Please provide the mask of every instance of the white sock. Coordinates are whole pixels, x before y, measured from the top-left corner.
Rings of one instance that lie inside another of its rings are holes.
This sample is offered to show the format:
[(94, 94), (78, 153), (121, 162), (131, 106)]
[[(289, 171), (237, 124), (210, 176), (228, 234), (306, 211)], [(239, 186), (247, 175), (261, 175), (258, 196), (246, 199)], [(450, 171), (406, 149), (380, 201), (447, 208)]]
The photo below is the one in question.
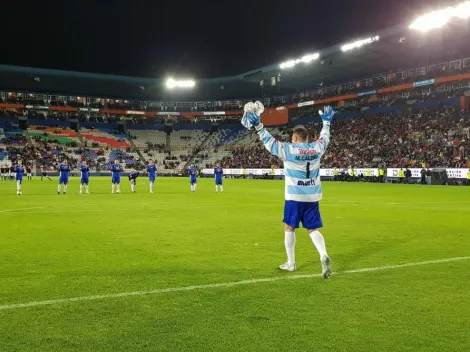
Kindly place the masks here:
[(17, 192), (20, 192), (21, 190), (21, 185), (19, 179), (17, 182)]
[(133, 184), (131, 184), (131, 190), (133, 193), (135, 189), (135, 185)]
[(190, 186), (190, 189), (193, 193), (194, 191), (194, 189), (192, 183)]
[(150, 192), (153, 192), (153, 184), (154, 186), (153, 182), (150, 182)]
[(318, 230), (311, 232), (309, 235), (311, 238), (320, 256), (320, 260), (324, 255), (327, 255), (326, 247), (324, 238)]
[(220, 185), (220, 189), (222, 193), (223, 191), (223, 185)]
[(82, 184), (80, 184), (80, 193), (82, 193)]
[(194, 191), (196, 191), (197, 185), (198, 184), (194, 184)]
[(89, 187), (90, 186), (86, 185), (86, 193), (89, 193)]
[(295, 242), (296, 240), (294, 231), (285, 231), (285, 244), (286, 252), (288, 260), (288, 264), (291, 265), (295, 264)]
[(112, 184), (112, 193), (114, 193), (115, 189), (115, 184)]
[(218, 192), (218, 185), (215, 186), (215, 191)]
[(117, 192), (120, 192), (120, 184), (117, 184), (116, 186)]
[(58, 188), (58, 189), (59, 194), (61, 190), (61, 186), (59, 183)]
[(67, 190), (67, 184), (64, 184), (64, 194)]

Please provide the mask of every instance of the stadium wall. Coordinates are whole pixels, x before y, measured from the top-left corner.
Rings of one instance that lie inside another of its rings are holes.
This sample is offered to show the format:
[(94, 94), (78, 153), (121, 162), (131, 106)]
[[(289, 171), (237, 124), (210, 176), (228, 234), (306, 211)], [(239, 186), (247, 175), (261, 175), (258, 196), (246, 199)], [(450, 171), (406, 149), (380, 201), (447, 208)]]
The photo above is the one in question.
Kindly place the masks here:
[(262, 123), (267, 126), (275, 126), (284, 125), (288, 123), (288, 111), (289, 109), (285, 107), (281, 107), (283, 108), (277, 108), (267, 109), (262, 113), (261, 118)]
[(147, 130), (164, 131), (166, 125), (162, 124), (151, 125), (147, 124), (127, 124), (127, 129), (130, 130)]

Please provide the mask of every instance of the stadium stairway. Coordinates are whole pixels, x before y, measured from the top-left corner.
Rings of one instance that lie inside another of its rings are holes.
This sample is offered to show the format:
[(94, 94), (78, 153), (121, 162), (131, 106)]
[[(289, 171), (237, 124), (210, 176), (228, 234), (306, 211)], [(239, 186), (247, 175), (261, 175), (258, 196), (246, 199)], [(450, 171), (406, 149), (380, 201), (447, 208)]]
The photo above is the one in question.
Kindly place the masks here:
[(196, 146), (194, 149), (192, 154), (187, 163), (183, 166), (182, 170), (186, 170), (194, 161), (199, 151), (203, 150), (208, 143), (208, 142), (213, 134), (213, 132), (210, 132), (202, 142), (201, 144)]
[(171, 138), (170, 134), (167, 134), (166, 137), (166, 146), (167, 150), (171, 150)]
[(138, 155), (141, 160), (147, 160), (144, 157), (144, 156), (136, 145), (132, 139), (133, 138), (129, 138), (128, 141), (131, 145), (133, 149), (137, 152)]
[(30, 135), (29, 135), (27, 130), (25, 130), (24, 132), (23, 130), (23, 135), (24, 135), (27, 141), (27, 145), (29, 146), (33, 146), (33, 143), (31, 139)]
[(80, 132), (81, 131), (77, 131), (77, 136), (80, 142), (80, 146), (83, 147), (85, 145), (85, 141)]

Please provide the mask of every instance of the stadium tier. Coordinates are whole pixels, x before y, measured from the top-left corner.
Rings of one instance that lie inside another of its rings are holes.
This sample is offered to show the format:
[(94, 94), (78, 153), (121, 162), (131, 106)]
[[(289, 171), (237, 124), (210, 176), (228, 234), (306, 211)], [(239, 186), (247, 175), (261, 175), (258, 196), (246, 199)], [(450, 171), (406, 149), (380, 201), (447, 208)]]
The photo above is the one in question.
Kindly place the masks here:
[(137, 130), (133, 129), (129, 131), (133, 138), (133, 141), (136, 146), (140, 148), (144, 148), (151, 147), (156, 145), (161, 146), (166, 146), (167, 140), (167, 135), (164, 131), (154, 130)]
[(129, 148), (133, 146), (126, 140), (126, 136), (123, 134), (111, 134), (109, 130), (108, 131), (104, 130), (86, 129), (81, 129), (80, 133), (84, 140), (88, 142), (94, 143), (100, 146), (115, 148)]
[(33, 125), (28, 128), (28, 136), (32, 139), (33, 143), (40, 141), (53, 142), (60, 144), (67, 145), (72, 145), (77, 146), (81, 144), (81, 142), (77, 133), (69, 128), (65, 128), (45, 126), (41, 126)]

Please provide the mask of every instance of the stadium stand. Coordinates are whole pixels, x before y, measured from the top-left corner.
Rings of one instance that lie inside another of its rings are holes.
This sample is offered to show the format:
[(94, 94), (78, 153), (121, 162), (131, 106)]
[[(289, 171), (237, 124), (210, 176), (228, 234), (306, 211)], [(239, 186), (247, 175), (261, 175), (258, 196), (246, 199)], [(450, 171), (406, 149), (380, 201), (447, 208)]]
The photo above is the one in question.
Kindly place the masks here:
[[(211, 166), (220, 161), (225, 167), (264, 168), (281, 166), (280, 162), (263, 150), (256, 134), (247, 131), (239, 124), (242, 107), (247, 100), (219, 100), (162, 102), (97, 98), (93, 97), (12, 92), (0, 92), (0, 147), (3, 158), (24, 155), (42, 165), (53, 168), (59, 159), (66, 157), (75, 162), (86, 160), (98, 170), (105, 170), (115, 157), (127, 167), (141, 168), (151, 158), (157, 161), (161, 172), (182, 173), (189, 163), (195, 163), (200, 167)], [(288, 110), (288, 117), (280, 122), (270, 123), (268, 114), (265, 123), (271, 133), (281, 140), (289, 140), (294, 125), (305, 125), (310, 129), (314, 138), (318, 132), (316, 111), (325, 104), (332, 104), (337, 111), (332, 129), (332, 141), (322, 165), (343, 167), (412, 166), (424, 163), (430, 166), (449, 166), (468, 165), (468, 110), (470, 106), (470, 57), (449, 61), (436, 59), (435, 64), (404, 70), (393, 70), (361, 80), (349, 81), (347, 59), (326, 73), (332, 81), (347, 83), (326, 86), (322, 84), (315, 89), (293, 94), (278, 90), (277, 94), (262, 99), (267, 108), (280, 107), (272, 112)], [(374, 44), (374, 51), (385, 57), (391, 44)], [(295, 77), (302, 84), (310, 79), (310, 72), (299, 70)], [(282, 77), (285, 83), (294, 78), (287, 71)], [(101, 92), (105, 96), (114, 92), (112, 87)], [(364, 49), (360, 55), (366, 55), (368, 49)]]
[[(327, 151), (323, 158), (323, 167), (337, 167), (341, 168), (352, 167), (420, 167), (424, 164), (428, 167), (469, 167), (470, 163), (467, 159), (470, 154), (470, 145), (468, 141), (470, 137), (470, 115), (468, 110), (461, 110), (451, 106), (446, 107), (442, 106), (429, 109), (423, 109), (398, 113), (362, 115), (357, 117), (340, 119), (333, 124), (331, 130), (331, 141)], [(281, 166), (277, 158), (273, 158), (263, 147), (255, 133), (242, 137), (232, 150), (231, 154), (223, 157), (216, 161), (228, 168), (265, 168)], [(274, 129), (270, 132), (281, 140), (288, 141), (292, 132), (292, 127), (283, 129)], [(310, 132), (312, 139), (316, 139), (321, 128), (320, 122), (311, 122), (305, 126)], [(208, 163), (208, 167), (213, 165)]]

